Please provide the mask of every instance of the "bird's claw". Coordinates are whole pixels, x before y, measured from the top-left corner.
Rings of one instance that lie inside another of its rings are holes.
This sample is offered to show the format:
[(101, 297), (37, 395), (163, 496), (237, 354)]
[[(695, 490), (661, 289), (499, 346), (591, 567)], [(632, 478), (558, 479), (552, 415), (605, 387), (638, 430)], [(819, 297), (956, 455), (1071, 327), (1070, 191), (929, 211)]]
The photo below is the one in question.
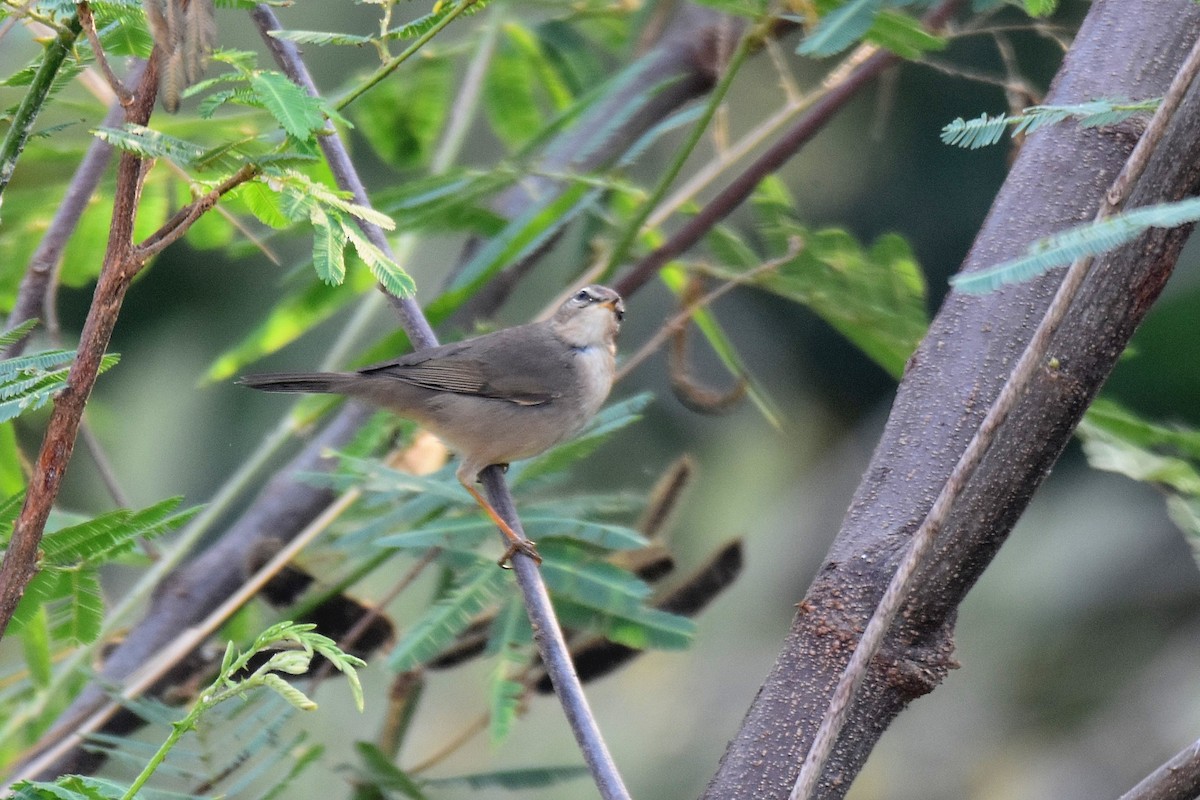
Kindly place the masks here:
[(512, 541), (498, 562), (499, 566), (504, 569), (511, 569), (511, 560), (518, 552), (526, 556), (533, 560), (539, 566), (542, 562), (542, 558), (536, 549), (536, 543), (528, 539), (519, 541)]

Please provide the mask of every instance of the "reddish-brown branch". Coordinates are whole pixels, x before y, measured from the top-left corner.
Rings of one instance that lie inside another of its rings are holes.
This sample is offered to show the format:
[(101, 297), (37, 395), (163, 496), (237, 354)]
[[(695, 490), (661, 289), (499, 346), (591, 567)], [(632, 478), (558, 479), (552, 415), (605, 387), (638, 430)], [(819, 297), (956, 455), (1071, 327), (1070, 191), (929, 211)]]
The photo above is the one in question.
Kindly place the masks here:
[[(38, 552), (45, 525), (72, 454), (84, 408), (92, 390), (113, 331), (124, 296), (133, 278), (144, 263), (133, 250), (132, 235), (143, 177), (142, 160), (129, 153), (123, 153), (119, 162), (111, 228), (106, 253), (91, 307), (82, 332), (78, 352), (70, 370), (66, 386), (56, 398), (23, 507), (15, 523), (9, 546), (0, 565), (0, 633), (2, 637), (28, 583), (37, 571)], [(143, 125), (148, 121), (157, 92), (156, 61), (152, 58), (136, 96), (126, 110), (125, 121)]]
[(246, 164), (236, 173), (228, 178), (215, 188), (178, 211), (165, 223), (142, 243), (132, 249), (133, 260), (143, 263), (183, 237), (194, 222), (205, 213), (213, 208), (222, 196), (243, 183), (252, 179), (259, 174), (259, 168), (252, 164)]

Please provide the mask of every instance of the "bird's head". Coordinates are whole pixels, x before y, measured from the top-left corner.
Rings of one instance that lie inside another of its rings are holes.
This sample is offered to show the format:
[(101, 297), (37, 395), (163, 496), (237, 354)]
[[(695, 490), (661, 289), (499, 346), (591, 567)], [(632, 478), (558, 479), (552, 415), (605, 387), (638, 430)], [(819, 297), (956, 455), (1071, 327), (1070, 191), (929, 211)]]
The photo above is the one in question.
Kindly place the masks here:
[(624, 317), (624, 305), (620, 295), (611, 289), (600, 285), (589, 285), (579, 290), (564, 302), (552, 318), (551, 323), (558, 336), (573, 347), (607, 346), (615, 348), (615, 338)]

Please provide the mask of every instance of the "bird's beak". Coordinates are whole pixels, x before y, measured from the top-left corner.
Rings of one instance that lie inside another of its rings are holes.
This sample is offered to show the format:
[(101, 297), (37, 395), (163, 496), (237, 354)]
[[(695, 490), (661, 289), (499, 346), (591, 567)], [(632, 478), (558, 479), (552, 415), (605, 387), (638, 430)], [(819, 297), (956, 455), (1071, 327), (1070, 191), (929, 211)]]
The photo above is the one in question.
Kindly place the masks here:
[(611, 309), (619, 321), (623, 321), (625, 313), (624, 305), (621, 299), (614, 299), (603, 302), (602, 305)]

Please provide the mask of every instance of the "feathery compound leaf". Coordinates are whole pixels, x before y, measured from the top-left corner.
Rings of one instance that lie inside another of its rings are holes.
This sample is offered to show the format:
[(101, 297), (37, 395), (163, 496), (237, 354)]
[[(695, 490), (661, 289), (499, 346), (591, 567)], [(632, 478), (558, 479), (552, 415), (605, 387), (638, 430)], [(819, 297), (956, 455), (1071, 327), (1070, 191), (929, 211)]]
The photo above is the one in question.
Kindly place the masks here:
[(991, 117), (984, 113), (979, 118), (967, 121), (960, 117), (943, 127), (941, 134), (941, 141), (946, 144), (972, 149), (976, 149), (996, 144), (1002, 138), (1007, 127), (1014, 119), (1004, 115)]
[(8, 331), (0, 332), (0, 351), (19, 341), (38, 324), (39, 320), (35, 319), (29, 319)]
[[(0, 361), (0, 423), (43, 406), (64, 386), (69, 372), (69, 365), (76, 355), (71, 351), (47, 351), (47, 352)], [(119, 356), (111, 353), (101, 359), (100, 372), (106, 371), (118, 362)]]
[(313, 266), (319, 278), (326, 284), (332, 286), (340, 285), (344, 280), (346, 272), (344, 250), (347, 240), (341, 221), (331, 220), (328, 213), (322, 207), (315, 205), (310, 209), (309, 218), (313, 228)]
[(1200, 220), (1200, 197), (1140, 208), (1095, 222), (1084, 224), (1034, 242), (1024, 256), (984, 270), (954, 276), (950, 281), (958, 290), (973, 294), (987, 293), (1005, 285), (1029, 280), (1057, 267), (1065, 266), (1080, 258), (1102, 254), (1132, 241), (1150, 228), (1172, 228)]
[(394, 297), (403, 298), (412, 297), (416, 291), (415, 282), (399, 264), (371, 242), (355, 228), (343, 222), (343, 233), (353, 245), (358, 256), (367, 266), (376, 279), (385, 290)]
[(274, 30), (269, 32), (270, 36), (276, 39), (290, 41), (300, 44), (314, 44), (319, 46), (330, 45), (346, 45), (361, 46), (373, 42), (370, 36), (317, 31), (297, 30)]
[(845, 49), (863, 37), (872, 26), (875, 18), (882, 8), (883, 0), (849, 0), (845, 4), (823, 16), (818, 24), (802, 41), (795, 52), (801, 55), (815, 57), (823, 57), (835, 54)]
[(443, 649), (470, 623), (472, 617), (488, 606), (501, 592), (506, 585), (507, 572), (496, 568), (494, 562), (479, 562), (448, 595), (434, 604), (399, 643), (389, 657), (388, 664), (391, 669), (398, 672), (416, 668)]
[(313, 97), (282, 74), (276, 72), (256, 71), (250, 75), (250, 84), (263, 107), (274, 116), (284, 130), (295, 139), (303, 141), (308, 140), (325, 125), (325, 115), (322, 100)]
[(498, 744), (506, 738), (518, 714), (520, 701), (524, 693), (524, 685), (517, 679), (527, 660), (527, 647), (532, 641), (532, 632), (522, 605), (512, 597), (503, 606), (494, 621), (488, 643), (488, 651), (497, 655), (497, 662), (491, 676), (488, 693), (489, 725), (490, 738), (493, 744)]
[(128, 123), (122, 128), (99, 127), (93, 132), (96, 137), (118, 149), (132, 153), (140, 157), (152, 159), (165, 158), (182, 167), (190, 167), (206, 151), (202, 146), (143, 126)]
[(970, 122), (959, 118), (943, 127), (941, 134), (942, 143), (972, 149), (992, 145), (1000, 141), (1007, 126), (1013, 126), (1012, 136), (1032, 132), (1044, 126), (1075, 118), (1081, 127), (1101, 127), (1116, 124), (1139, 114), (1152, 113), (1161, 102), (1161, 98), (1151, 98), (1143, 101), (1129, 102), (1097, 100), (1079, 104), (1031, 106), (1020, 114), (1011, 116), (1001, 115), (993, 117), (984, 114)]

